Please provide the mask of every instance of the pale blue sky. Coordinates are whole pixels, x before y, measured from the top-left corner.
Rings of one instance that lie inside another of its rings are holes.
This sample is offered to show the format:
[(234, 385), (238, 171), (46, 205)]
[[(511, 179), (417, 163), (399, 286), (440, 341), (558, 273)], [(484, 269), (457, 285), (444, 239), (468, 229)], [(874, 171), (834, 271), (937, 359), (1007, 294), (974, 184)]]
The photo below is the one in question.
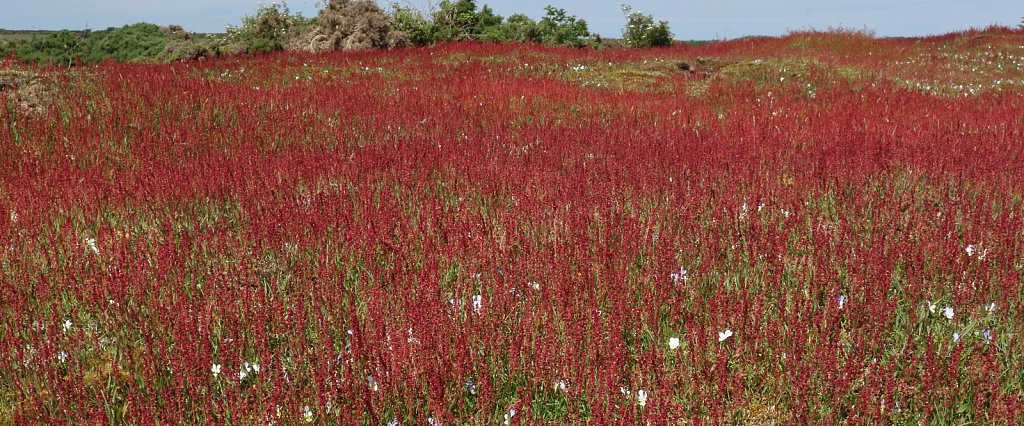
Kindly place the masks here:
[[(1024, 0), (782, 0), (768, 1), (704, 0), (700, 1), (630, 0), (635, 9), (669, 22), (671, 28), (678, 39), (709, 39), (732, 38), (748, 35), (780, 35), (792, 30), (837, 27), (874, 30), (877, 36), (907, 36), (937, 34), (993, 24), (1016, 26), (1024, 15)], [(0, 0), (0, 29), (78, 29), (85, 28), (100, 29), (142, 21), (160, 24), (180, 24), (190, 31), (221, 32), (227, 24), (239, 24), (241, 15), (253, 13), (259, 2), (251, 0)], [(622, 0), (531, 0), (486, 2), (478, 0), (478, 4), (488, 4), (502, 16), (522, 12), (536, 19), (543, 15), (543, 6), (551, 4), (587, 20), (591, 31), (610, 37), (619, 37), (624, 21), (620, 8)], [(317, 0), (294, 0), (287, 2), (293, 11), (300, 11), (307, 16), (316, 15)], [(401, 1), (426, 11), (431, 3), (426, 0)]]

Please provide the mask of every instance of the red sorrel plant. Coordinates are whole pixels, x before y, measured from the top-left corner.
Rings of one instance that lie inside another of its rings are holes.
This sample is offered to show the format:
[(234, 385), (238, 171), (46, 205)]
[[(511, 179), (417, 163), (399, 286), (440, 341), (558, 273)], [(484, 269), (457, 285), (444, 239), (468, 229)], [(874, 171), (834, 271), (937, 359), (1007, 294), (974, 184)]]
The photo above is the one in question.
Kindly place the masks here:
[[(1019, 423), (1022, 408), (1020, 296), (1024, 225), (1022, 112), (1020, 31), (1008, 30), (907, 41), (866, 38), (862, 34), (814, 33), (645, 51), (583, 51), (535, 46), (454, 44), (388, 52), (281, 54), (168, 65), (101, 64), (82, 76), (47, 70), (63, 90), (50, 106), (31, 112), (5, 102), (0, 131), (0, 422), (451, 424), (536, 423)], [(722, 67), (688, 74), (674, 64), (699, 62)], [(969, 63), (985, 70), (974, 76), (951, 70)], [(811, 42), (803, 52), (779, 49), (798, 40)], [(835, 55), (844, 46), (857, 46), (857, 54)]]

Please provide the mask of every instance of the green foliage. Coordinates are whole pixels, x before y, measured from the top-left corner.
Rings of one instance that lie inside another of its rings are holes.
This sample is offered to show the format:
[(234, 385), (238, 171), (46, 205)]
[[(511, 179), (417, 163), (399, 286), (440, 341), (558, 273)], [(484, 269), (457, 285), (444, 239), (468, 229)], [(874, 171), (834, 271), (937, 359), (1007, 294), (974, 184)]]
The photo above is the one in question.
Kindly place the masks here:
[(505, 20), (486, 5), (478, 10), (474, 0), (444, 0), (438, 6), (437, 10), (427, 16), (414, 9), (392, 4), (391, 19), (396, 30), (407, 33), (412, 44), (423, 45), (441, 42), (468, 40), (499, 42), (513, 41), (526, 42), (537, 42), (553, 45), (565, 45), (579, 47), (590, 45), (587, 23), (562, 9), (546, 6), (546, 16), (537, 22), (523, 14), (515, 14)]
[(566, 45), (576, 47), (583, 47), (589, 45), (591, 41), (586, 38), (590, 35), (586, 21), (578, 18), (574, 15), (568, 15), (564, 9), (556, 8), (550, 5), (545, 7), (546, 16), (540, 20), (537, 26), (543, 43), (551, 45)]
[(510, 16), (504, 26), (510, 35), (507, 40), (512, 40), (524, 42), (541, 42), (541, 32), (536, 22), (524, 14), (515, 14)]
[(426, 45), (435, 42), (434, 35), (433, 22), (425, 17), (417, 9), (402, 6), (397, 3), (392, 3), (392, 9), (391, 16), (392, 26), (395, 30), (405, 32), (408, 36), (411, 43), (415, 45)]
[(478, 21), (475, 0), (458, 0), (454, 2), (447, 0), (441, 0), (437, 10), (432, 14), (433, 22), (432, 36), (435, 41), (473, 40), (476, 32), (476, 25)]
[(638, 11), (634, 11), (630, 5), (623, 4), (622, 9), (627, 19), (627, 23), (623, 31), (623, 39), (627, 46), (635, 48), (647, 48), (665, 46), (670, 46), (673, 41), (673, 35), (670, 30), (666, 21), (660, 21), (656, 23), (651, 15), (645, 15)]
[(168, 38), (158, 25), (146, 23), (138, 23), (117, 29), (112, 29), (94, 36), (86, 38), (85, 49), (88, 55), (83, 58), (87, 62), (96, 62), (111, 58), (123, 62), (131, 61), (143, 58), (155, 58), (168, 45)]
[(231, 50), (250, 52), (266, 52), (283, 50), (293, 36), (310, 26), (311, 20), (303, 17), (300, 12), (292, 13), (286, 3), (263, 4), (258, 7), (255, 15), (243, 17), (241, 27), (227, 26), (227, 39), (232, 46)]
[(109, 59), (125, 62), (153, 59), (163, 52), (170, 41), (167, 34), (157, 25), (145, 23), (139, 23), (118, 28), (110, 28), (106, 30), (81, 32), (61, 31), (47, 36), (9, 42), (6, 47), (0, 48), (0, 54), (7, 56), (12, 54), (19, 60), (36, 64), (71, 65), (81, 62), (86, 63), (94, 63)]

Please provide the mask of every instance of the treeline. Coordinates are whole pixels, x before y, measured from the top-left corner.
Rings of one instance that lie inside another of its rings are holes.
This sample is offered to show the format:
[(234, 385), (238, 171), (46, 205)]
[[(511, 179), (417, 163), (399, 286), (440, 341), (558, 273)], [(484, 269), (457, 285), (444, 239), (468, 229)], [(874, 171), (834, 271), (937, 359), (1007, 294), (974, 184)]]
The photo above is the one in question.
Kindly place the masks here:
[[(515, 14), (506, 18), (496, 14), (488, 5), (479, 8), (475, 0), (444, 0), (427, 13), (394, 3), (387, 12), (373, 0), (330, 0), (315, 17), (308, 18), (291, 11), (284, 2), (260, 6), (254, 14), (243, 17), (241, 26), (228, 26), (225, 34), (214, 36), (191, 34), (176, 25), (162, 27), (146, 22), (98, 31), (62, 31), (44, 36), (0, 42), (0, 57), (14, 57), (25, 62), (68, 66), (105, 60), (165, 62), (219, 55), (287, 50), (313, 51), (386, 49), (455, 41), (542, 43), (546, 45), (601, 48), (610, 44), (599, 35), (590, 32), (586, 21), (560, 8), (547, 6), (541, 19), (536, 21), (523, 14)], [(624, 5), (625, 22), (621, 43), (627, 47), (644, 48), (670, 45), (674, 40), (666, 22), (653, 19)]]

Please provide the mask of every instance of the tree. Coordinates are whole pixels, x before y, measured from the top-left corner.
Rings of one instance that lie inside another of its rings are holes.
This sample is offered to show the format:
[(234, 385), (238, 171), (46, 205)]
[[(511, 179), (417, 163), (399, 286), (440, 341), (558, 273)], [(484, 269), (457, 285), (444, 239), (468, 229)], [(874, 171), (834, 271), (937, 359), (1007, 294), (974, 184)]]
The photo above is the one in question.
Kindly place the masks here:
[(537, 23), (537, 28), (542, 42), (551, 45), (566, 45), (576, 47), (582, 47), (587, 46), (590, 42), (585, 38), (590, 35), (586, 21), (578, 18), (574, 15), (568, 15), (565, 9), (556, 8), (550, 5), (545, 7), (546, 15)]
[(627, 23), (623, 31), (623, 39), (629, 47), (638, 48), (646, 48), (662, 46), (670, 46), (673, 41), (673, 35), (670, 30), (666, 21), (659, 21), (656, 25), (651, 15), (645, 15), (638, 11), (634, 11), (630, 5), (623, 4), (622, 9), (627, 19)]

